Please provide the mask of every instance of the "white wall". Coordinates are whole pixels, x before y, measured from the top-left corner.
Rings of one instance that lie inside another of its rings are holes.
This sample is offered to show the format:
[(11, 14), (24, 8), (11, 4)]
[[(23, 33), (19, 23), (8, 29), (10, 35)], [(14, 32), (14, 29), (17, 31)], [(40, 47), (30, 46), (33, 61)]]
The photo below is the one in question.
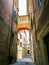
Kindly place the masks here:
[[(26, 44), (26, 42), (24, 41), (24, 37), (25, 37), (24, 30), (22, 30), (18, 32), (19, 45), (18, 45), (18, 57), (16, 58), (21, 59), (22, 58), (22, 53), (23, 52), (22, 49), (24, 49), (22, 47), (24, 47), (24, 44)], [(20, 47), (20, 42), (22, 42), (22, 47)], [(20, 39), (20, 34), (22, 35), (22, 39)], [(26, 46), (26, 45), (25, 46)]]

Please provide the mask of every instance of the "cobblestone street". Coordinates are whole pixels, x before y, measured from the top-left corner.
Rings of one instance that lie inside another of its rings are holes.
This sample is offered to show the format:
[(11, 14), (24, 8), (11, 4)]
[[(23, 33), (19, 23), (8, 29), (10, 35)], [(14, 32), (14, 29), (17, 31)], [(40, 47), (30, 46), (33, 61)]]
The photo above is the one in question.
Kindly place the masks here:
[(26, 57), (22, 59), (18, 59), (16, 63), (12, 64), (15, 65), (35, 65), (35, 63), (30, 59), (29, 55), (26, 55)]

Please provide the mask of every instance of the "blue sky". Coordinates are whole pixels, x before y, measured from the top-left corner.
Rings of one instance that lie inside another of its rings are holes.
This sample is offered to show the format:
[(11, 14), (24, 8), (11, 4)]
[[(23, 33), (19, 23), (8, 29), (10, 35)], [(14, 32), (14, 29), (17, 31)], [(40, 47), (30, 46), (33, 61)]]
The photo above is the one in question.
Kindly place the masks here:
[(19, 11), (19, 15), (26, 15), (27, 11), (26, 8), (27, 10), (26, 2), (27, 4), (27, 0), (19, 0), (19, 7), (18, 5)]

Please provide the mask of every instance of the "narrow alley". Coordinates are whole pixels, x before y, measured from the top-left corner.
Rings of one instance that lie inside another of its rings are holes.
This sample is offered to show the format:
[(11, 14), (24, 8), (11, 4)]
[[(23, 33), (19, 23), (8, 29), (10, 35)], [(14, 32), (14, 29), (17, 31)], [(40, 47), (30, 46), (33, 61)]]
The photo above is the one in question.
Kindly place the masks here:
[(49, 0), (0, 0), (0, 65), (49, 65)]
[(15, 65), (35, 65), (35, 63), (30, 59), (30, 55), (28, 53), (25, 58), (21, 59), (18, 59), (16, 63), (12, 64)]

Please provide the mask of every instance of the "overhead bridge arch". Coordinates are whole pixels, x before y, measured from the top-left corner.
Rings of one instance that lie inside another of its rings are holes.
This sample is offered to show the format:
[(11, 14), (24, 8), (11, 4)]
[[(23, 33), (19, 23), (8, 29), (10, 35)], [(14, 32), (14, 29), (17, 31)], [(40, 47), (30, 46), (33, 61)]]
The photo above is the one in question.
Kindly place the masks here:
[(23, 30), (30, 30), (30, 21), (28, 20), (28, 16), (26, 15), (24, 16), (19, 16), (18, 19), (18, 31)]
[(28, 23), (26, 24), (18, 24), (18, 31), (23, 30), (30, 30), (30, 24)]

